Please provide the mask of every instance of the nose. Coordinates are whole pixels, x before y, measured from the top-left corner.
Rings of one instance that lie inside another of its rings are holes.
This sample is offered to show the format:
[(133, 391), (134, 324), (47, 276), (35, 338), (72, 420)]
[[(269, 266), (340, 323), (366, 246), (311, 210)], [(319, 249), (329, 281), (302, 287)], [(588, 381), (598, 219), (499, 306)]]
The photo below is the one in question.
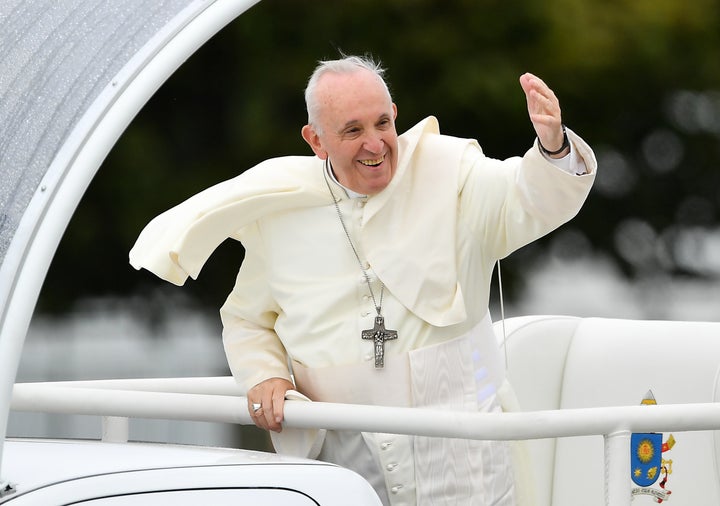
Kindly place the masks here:
[(369, 152), (375, 154), (380, 154), (382, 151), (384, 143), (382, 136), (379, 132), (372, 132), (367, 135), (364, 142), (363, 147)]

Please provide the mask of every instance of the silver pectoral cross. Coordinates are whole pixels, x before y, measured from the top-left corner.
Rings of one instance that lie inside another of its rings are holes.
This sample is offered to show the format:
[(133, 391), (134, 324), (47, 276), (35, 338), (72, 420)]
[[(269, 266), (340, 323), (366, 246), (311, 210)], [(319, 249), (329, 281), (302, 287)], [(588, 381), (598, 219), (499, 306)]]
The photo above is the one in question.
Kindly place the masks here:
[(393, 330), (386, 330), (384, 324), (384, 317), (376, 315), (373, 329), (362, 330), (362, 339), (373, 340), (374, 342), (374, 346), (375, 368), (384, 368), (384, 361), (385, 341), (397, 339), (397, 331)]

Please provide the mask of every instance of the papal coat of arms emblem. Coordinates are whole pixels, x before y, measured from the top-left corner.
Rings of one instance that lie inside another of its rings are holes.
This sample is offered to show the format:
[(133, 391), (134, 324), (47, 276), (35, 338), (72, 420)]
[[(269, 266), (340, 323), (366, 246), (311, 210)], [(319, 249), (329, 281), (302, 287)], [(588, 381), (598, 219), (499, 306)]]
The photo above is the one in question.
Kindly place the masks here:
[[(667, 501), (672, 492), (667, 488), (669, 475), (672, 475), (672, 459), (663, 459), (663, 453), (671, 450), (676, 441), (671, 433), (666, 442), (662, 441), (663, 433), (632, 433), (631, 438), (631, 480), (638, 487), (633, 487), (632, 492), (633, 499), (639, 495), (651, 495), (656, 503)], [(656, 405), (655, 397), (649, 390), (642, 402), (643, 405)]]

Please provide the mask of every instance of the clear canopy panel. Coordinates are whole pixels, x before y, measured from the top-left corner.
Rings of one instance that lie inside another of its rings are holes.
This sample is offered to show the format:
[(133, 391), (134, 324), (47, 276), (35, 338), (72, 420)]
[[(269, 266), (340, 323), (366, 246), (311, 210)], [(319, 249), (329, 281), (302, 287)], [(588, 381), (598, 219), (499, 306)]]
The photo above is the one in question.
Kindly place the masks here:
[(202, 9), (207, 3), (194, 0), (34, 0), (0, 0), (0, 265), (3, 261), (22, 217), (56, 155), (80, 120), (97, 97), (124, 65), (154, 36), (185, 8)]

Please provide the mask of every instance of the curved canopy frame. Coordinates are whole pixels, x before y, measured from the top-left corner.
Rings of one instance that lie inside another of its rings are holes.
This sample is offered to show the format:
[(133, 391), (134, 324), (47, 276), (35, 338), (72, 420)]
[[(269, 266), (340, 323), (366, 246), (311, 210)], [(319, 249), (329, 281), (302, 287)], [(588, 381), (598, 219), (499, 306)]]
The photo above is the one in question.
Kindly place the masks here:
[[(11, 394), (24, 341), (43, 281), (63, 233), (81, 198), (105, 157), (129, 123), (154, 93), (181, 64), (211, 37), (260, 0), (67, 0), (4, 0), (0, 16), (0, 131), (0, 435), (0, 463), (7, 424)], [(0, 471), (0, 496), (5, 487)]]

